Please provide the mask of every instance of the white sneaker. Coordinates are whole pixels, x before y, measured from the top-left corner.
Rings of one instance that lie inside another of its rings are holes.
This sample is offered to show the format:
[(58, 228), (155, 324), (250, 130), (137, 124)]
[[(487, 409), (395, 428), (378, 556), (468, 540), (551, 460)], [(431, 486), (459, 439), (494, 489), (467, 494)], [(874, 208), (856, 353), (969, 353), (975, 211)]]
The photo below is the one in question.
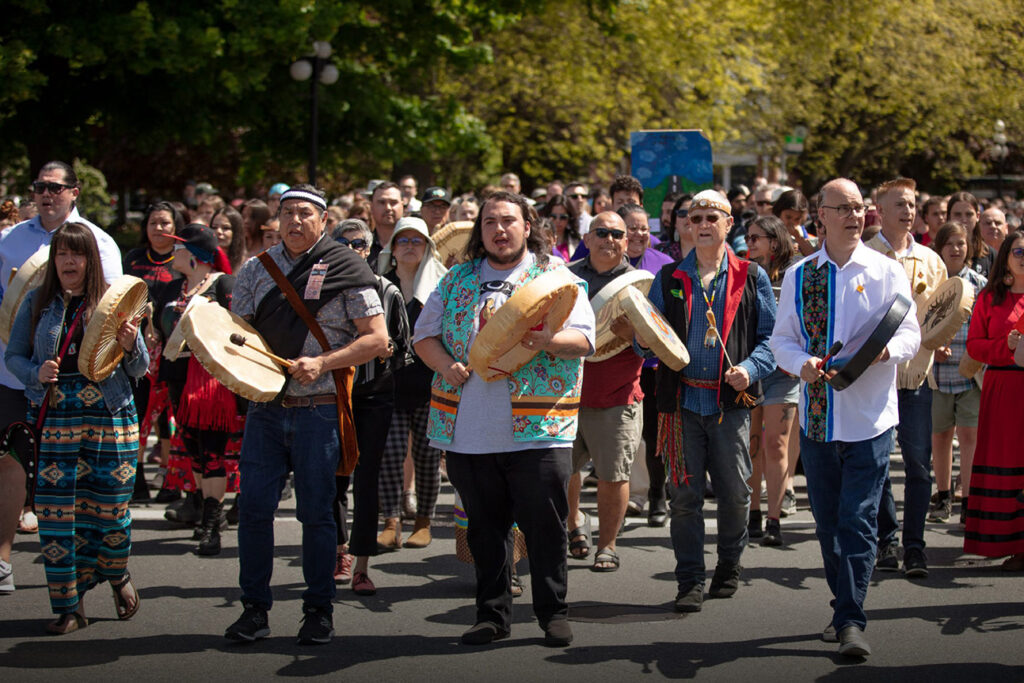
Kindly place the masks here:
[(13, 568), (11, 564), (7, 562), (0, 561), (0, 595), (5, 595), (13, 593), (15, 589), (15, 586), (13, 578)]

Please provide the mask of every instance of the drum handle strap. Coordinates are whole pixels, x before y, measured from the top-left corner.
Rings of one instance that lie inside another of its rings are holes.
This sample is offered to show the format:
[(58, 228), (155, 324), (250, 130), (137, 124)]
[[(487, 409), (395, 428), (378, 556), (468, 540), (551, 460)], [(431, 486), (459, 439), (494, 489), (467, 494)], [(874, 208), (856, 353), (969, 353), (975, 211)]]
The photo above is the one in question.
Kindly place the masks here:
[[(336, 401), (339, 425), (339, 441), (341, 448), (341, 460), (338, 475), (347, 476), (353, 472), (359, 457), (358, 447), (350, 398), (354, 371), (350, 368), (331, 370), (336, 388)], [(302, 301), (294, 287), (270, 256), (264, 251), (257, 257), (284, 295), (292, 307), (306, 325), (325, 351), (330, 350), (330, 345), (320, 325)]]

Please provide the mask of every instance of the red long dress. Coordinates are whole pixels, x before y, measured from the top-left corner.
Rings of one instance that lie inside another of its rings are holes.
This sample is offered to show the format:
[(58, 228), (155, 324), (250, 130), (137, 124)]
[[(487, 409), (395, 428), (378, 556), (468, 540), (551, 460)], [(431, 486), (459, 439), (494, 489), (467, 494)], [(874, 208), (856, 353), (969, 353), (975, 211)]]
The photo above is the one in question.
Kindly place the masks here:
[(1007, 344), (1008, 334), (1024, 311), (1024, 294), (1009, 293), (1000, 306), (993, 306), (991, 292), (985, 290), (978, 299), (970, 324), (967, 341), (967, 351), (971, 357), (990, 366), (984, 373), (978, 428), (978, 438), (969, 490), (964, 551), (992, 558), (1024, 553), (1024, 506), (1015, 498), (1024, 486), (1024, 369), (1014, 365), (1013, 354)]

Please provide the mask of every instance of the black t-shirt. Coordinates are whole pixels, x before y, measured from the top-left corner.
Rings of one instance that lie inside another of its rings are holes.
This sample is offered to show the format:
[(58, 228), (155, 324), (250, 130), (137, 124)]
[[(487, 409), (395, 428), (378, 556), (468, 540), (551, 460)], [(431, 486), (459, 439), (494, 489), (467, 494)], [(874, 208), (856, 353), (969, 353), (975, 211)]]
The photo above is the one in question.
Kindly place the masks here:
[[(78, 373), (78, 363), (79, 351), (84, 335), (84, 320), (79, 319), (72, 334), (72, 339), (64, 355), (60, 357), (59, 374)], [(78, 313), (84, 301), (84, 296), (73, 296), (70, 300), (56, 349), (58, 353), (63, 346), (72, 323)]]

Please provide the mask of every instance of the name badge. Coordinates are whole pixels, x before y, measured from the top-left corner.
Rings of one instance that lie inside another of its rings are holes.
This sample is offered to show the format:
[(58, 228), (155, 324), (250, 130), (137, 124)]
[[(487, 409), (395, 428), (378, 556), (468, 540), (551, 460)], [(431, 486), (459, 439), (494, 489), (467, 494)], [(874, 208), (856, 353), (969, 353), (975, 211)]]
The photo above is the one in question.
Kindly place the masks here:
[(311, 270), (311, 273), (304, 291), (304, 299), (309, 300), (319, 300), (324, 281), (328, 270), (328, 264), (321, 262), (314, 265)]

